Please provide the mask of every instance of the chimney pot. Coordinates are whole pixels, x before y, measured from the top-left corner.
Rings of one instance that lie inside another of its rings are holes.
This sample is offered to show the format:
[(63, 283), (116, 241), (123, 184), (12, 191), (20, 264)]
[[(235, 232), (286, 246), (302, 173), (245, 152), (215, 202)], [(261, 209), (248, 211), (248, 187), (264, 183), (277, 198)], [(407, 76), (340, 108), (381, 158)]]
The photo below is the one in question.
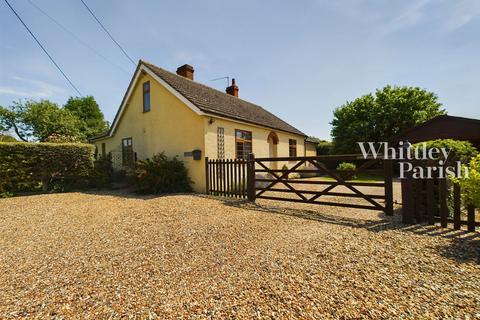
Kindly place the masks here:
[(186, 64), (177, 68), (177, 69), (176, 73), (181, 76), (182, 76), (191, 80), (193, 80), (194, 69), (191, 65), (187, 64)]
[(233, 96), (238, 97), (238, 93), (239, 89), (238, 86), (237, 86), (234, 78), (232, 78), (232, 85), (226, 88), (226, 93)]

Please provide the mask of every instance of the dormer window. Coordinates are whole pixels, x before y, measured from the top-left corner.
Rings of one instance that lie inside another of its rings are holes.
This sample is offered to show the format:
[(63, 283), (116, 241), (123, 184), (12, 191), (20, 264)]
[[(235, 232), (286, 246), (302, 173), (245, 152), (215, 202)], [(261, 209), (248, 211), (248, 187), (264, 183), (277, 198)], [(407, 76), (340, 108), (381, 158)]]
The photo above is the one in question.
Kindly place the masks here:
[(143, 83), (143, 112), (149, 112), (151, 104), (150, 103), (150, 83), (151, 82), (147, 81)]

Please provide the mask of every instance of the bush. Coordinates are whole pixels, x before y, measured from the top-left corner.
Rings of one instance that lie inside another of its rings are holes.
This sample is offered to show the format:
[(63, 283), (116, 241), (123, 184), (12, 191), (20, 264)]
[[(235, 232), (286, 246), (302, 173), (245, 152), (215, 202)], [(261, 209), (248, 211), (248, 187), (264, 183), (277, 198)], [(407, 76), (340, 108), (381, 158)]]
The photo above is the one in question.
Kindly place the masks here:
[(466, 205), (472, 205), (480, 209), (480, 155), (478, 155), (470, 161), (468, 169), (469, 173), (468, 177), (464, 177), (460, 179), (453, 179), (454, 181), (459, 183), (460, 185), (463, 199)]
[(134, 184), (137, 192), (145, 194), (158, 194), (165, 193), (188, 192), (192, 191), (190, 178), (188, 176), (188, 171), (183, 162), (177, 159), (176, 157), (169, 159), (162, 153), (154, 155), (152, 159), (148, 159), (141, 161), (137, 161), (136, 167), (133, 176)]
[[(464, 164), (467, 164), (470, 160), (472, 158), (478, 154), (478, 150), (468, 141), (462, 141), (450, 139), (438, 139), (438, 140), (425, 141), (427, 149), (435, 148), (446, 148), (451, 150), (448, 161), (460, 161)], [(412, 148), (422, 148), (423, 142), (421, 143), (417, 143), (412, 146)]]
[(328, 155), (333, 154), (334, 147), (334, 143), (333, 142), (325, 141), (320, 141), (317, 145), (316, 149), (317, 151), (317, 155)]
[(353, 163), (345, 162), (343, 162), (339, 164), (336, 169), (337, 171), (337, 175), (343, 179), (346, 180), (352, 180), (356, 178), (356, 176), (354, 175), (352, 175), (352, 171), (355, 171), (356, 169), (356, 165)]
[(92, 184), (97, 188), (101, 188), (110, 187), (114, 179), (115, 174), (114, 173), (113, 166), (110, 153), (106, 157), (101, 156), (99, 158), (94, 162), (93, 169), (90, 176)]
[(0, 193), (8, 192), (29, 191), (33, 191), (39, 189), (46, 191), (51, 190), (53, 186), (55, 190), (65, 190), (67, 185), (83, 180), (86, 181), (93, 165), (94, 146), (85, 144), (64, 144), (42, 143), (0, 143)]

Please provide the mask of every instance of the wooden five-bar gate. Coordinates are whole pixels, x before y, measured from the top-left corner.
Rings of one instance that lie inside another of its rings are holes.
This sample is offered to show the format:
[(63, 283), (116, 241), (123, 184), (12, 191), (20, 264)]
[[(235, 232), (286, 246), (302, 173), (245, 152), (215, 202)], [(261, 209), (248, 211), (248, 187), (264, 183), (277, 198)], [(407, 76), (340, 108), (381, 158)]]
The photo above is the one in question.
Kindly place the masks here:
[[(234, 159), (218, 159), (214, 160), (206, 159), (206, 188), (208, 194), (220, 196), (248, 198), (251, 202), (257, 199), (263, 199), (356, 208), (384, 211), (388, 215), (393, 215), (393, 199), (392, 164), (390, 160), (374, 159), (366, 159), (361, 155), (341, 155), (329, 156), (295, 157), (257, 158), (252, 154), (248, 160)], [(352, 177), (374, 166), (378, 167), (380, 164), (384, 181), (367, 182), (359, 181), (351, 181)], [(323, 163), (330, 162), (338, 163), (340, 161), (360, 161), (364, 163), (355, 170), (339, 172), (329, 168)], [(338, 198), (348, 198), (363, 199), (366, 204), (321, 200), (329, 195)], [(311, 179), (291, 179), (292, 174), (297, 175), (311, 174), (320, 175), (328, 178), (328, 180), (315, 178)], [(382, 188), (383, 192), (374, 194), (359, 189), (358, 187), (373, 187)], [(332, 190), (341, 186), (350, 192), (336, 192)], [(289, 168), (277, 169), (281, 163), (289, 163)], [(319, 186), (319, 189), (311, 188)]]
[[(366, 159), (361, 155), (344, 155), (301, 157), (256, 158), (252, 153), (248, 160), (236, 159), (206, 159), (206, 188), (208, 194), (227, 197), (247, 198), (251, 201), (262, 199), (336, 206), (384, 211), (388, 215), (393, 215), (393, 160), (375, 159)], [(454, 229), (461, 229), (462, 224), (466, 226), (468, 231), (475, 231), (480, 225), (473, 206), (468, 206), (463, 210), (461, 204), (460, 187), (447, 179), (415, 179), (407, 175), (407, 179), (401, 179), (402, 191), (402, 212), (403, 222), (407, 224), (427, 223), (432, 224), (439, 223), (443, 228), (453, 224)], [(358, 181), (352, 180), (353, 175), (370, 170), (373, 167), (382, 174), (384, 181)], [(348, 172), (335, 170), (336, 164), (344, 161), (362, 163), (356, 170)], [(305, 178), (291, 177), (295, 174), (299, 175), (312, 174), (317, 178)], [(376, 187), (377, 193), (366, 192), (371, 189), (366, 187)], [(288, 168), (277, 169), (283, 163), (288, 163)], [(342, 201), (348, 198), (365, 201)], [(341, 186), (343, 190), (333, 190)], [(326, 166), (332, 161), (334, 165)]]

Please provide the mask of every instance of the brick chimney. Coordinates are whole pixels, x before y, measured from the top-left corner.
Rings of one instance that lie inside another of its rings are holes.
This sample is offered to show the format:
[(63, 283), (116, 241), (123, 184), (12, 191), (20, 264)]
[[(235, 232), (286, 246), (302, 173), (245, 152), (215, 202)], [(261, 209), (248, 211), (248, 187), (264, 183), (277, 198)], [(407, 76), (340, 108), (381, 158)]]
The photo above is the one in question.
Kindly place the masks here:
[(236, 79), (232, 78), (232, 85), (226, 88), (226, 93), (233, 96), (238, 97), (238, 93), (239, 89), (237, 85), (235, 84), (235, 80)]
[(179, 67), (178, 66), (176, 73), (181, 76), (182, 76), (191, 80), (193, 80), (194, 69), (191, 65), (187, 64), (184, 65)]

